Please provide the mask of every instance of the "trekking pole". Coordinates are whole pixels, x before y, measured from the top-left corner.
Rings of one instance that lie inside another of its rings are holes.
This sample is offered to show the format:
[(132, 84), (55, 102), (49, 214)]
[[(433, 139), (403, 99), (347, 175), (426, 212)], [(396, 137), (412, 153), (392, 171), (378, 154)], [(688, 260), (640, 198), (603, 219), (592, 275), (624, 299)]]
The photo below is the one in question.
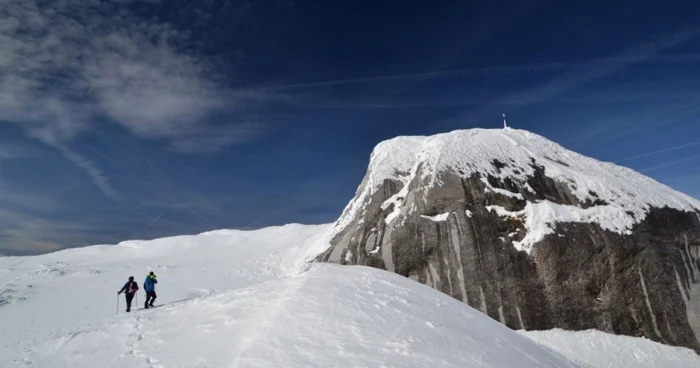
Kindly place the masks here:
[(117, 314), (119, 314), (119, 294), (117, 294)]

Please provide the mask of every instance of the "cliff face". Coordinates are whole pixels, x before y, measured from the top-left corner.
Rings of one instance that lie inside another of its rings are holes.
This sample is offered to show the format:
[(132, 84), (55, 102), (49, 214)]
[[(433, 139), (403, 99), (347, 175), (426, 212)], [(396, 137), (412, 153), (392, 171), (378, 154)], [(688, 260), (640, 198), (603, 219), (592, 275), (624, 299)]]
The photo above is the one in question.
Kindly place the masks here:
[(507, 129), (458, 131), (430, 137), (401, 137), (379, 144), (372, 155), (368, 173), (333, 230), (330, 247), (317, 258), (321, 261), (372, 266), (395, 272), (431, 286), (462, 301), (513, 329), (548, 329), (556, 327), (577, 330), (593, 328), (612, 333), (646, 337), (664, 343), (688, 347), (700, 352), (700, 203), (634, 171), (581, 156), (530, 132)]

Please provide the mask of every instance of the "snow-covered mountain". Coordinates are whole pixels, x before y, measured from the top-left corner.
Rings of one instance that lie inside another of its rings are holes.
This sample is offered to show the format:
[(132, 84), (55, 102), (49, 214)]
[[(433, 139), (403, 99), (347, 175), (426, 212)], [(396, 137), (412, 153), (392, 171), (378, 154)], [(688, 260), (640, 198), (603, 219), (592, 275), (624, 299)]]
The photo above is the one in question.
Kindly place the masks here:
[(574, 330), (596, 329), (614, 333), (639, 336), (700, 351), (700, 202), (627, 168), (585, 157), (535, 134), (507, 128), (500, 130), (463, 130), (427, 137), (400, 137), (380, 143), (372, 153), (367, 174), (350, 203), (331, 231), (331, 246), (318, 250), (320, 260), (343, 264), (366, 265), (388, 270), (427, 284), (470, 305), (512, 329), (550, 329), (556, 327)]
[[(7, 257), (0, 259), (0, 367), (285, 367), (596, 367), (635, 368), (700, 366), (700, 357), (688, 349), (662, 345), (645, 339), (609, 335), (596, 331), (570, 332), (559, 330), (539, 332), (515, 332), (449, 296), (398, 275), (372, 268), (305, 263), (307, 256), (327, 246), (329, 226), (290, 225), (253, 231), (220, 231), (148, 241), (135, 241), (67, 250), (35, 257)], [(140, 283), (150, 269), (159, 276), (157, 308), (124, 313), (124, 298), (115, 293), (132, 274)]]

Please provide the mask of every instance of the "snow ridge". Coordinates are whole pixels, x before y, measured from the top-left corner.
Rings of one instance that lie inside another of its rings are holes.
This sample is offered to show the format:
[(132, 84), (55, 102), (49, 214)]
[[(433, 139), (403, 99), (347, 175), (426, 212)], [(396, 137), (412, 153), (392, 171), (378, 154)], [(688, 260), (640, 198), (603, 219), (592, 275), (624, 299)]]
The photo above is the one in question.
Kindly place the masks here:
[[(399, 137), (380, 143), (373, 151), (367, 173), (354, 198), (348, 205), (331, 232), (331, 236), (343, 231), (357, 215), (362, 215), (370, 199), (386, 180), (398, 181), (404, 185), (403, 190), (385, 203), (383, 207), (394, 206), (392, 213), (386, 220), (391, 223), (400, 212), (410, 182), (420, 178), (423, 193), (434, 186), (441, 184), (440, 175), (447, 172), (466, 178), (478, 173), (483, 179), (489, 175), (500, 180), (508, 178), (532, 192), (526, 181), (536, 173), (533, 164), (544, 168), (544, 176), (567, 185), (572, 194), (582, 203), (607, 203), (584, 209), (545, 202), (528, 203), (523, 215), (528, 216), (528, 237), (514, 246), (528, 252), (535, 243), (551, 232), (555, 223), (563, 221), (597, 223), (603, 228), (622, 234), (630, 231), (633, 226), (643, 220), (651, 209), (667, 207), (678, 210), (692, 212), (700, 211), (700, 201), (686, 195), (628, 168), (596, 160), (571, 151), (543, 137), (527, 131), (505, 128), (460, 130), (432, 136)], [(520, 199), (522, 195), (486, 185), (487, 190)], [(545, 219), (532, 219), (544, 215)]]
[[(306, 255), (327, 241), (328, 226), (289, 225), (252, 231), (222, 230), (195, 235), (79, 248), (39, 256), (0, 258), (0, 305), (0, 367), (86, 368), (91, 367), (288, 367), (422, 367), (643, 368), (650, 367), (683, 368), (700, 366), (700, 358), (690, 349), (667, 346), (639, 338), (609, 335), (598, 331), (569, 332), (560, 330), (517, 333), (452, 297), (402, 276), (369, 267), (348, 267), (325, 264), (309, 264), (299, 273), (296, 267), (306, 262)], [(124, 313), (123, 296), (113, 294), (130, 274), (142, 278), (151, 269), (160, 275), (158, 308), (146, 311), (135, 305), (130, 313)], [(435, 284), (443, 283), (432, 262), (427, 271)], [(96, 297), (84, 298), (86, 290), (96, 290)], [(453, 230), (451, 242), (455, 243), (459, 234)], [(448, 215), (447, 222), (453, 225), (455, 218)], [(10, 300), (2, 300), (10, 292)]]

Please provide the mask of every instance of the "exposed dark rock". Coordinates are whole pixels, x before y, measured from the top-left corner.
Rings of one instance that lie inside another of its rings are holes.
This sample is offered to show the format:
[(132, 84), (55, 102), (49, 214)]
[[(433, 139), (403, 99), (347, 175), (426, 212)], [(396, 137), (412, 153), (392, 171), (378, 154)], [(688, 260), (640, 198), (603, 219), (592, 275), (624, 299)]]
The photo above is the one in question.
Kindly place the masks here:
[[(573, 192), (577, 184), (559, 181), (545, 175), (545, 167), (533, 159), (531, 165), (534, 172), (525, 182), (475, 173), (466, 178), (463, 170), (439, 173), (439, 185), (427, 186), (424, 176), (416, 175), (405, 184), (399, 180), (385, 180), (370, 197), (355, 199), (363, 201), (351, 221), (336, 233), (329, 249), (317, 258), (321, 261), (376, 267), (392, 271), (433, 287), (470, 305), (511, 328), (531, 330), (557, 328), (580, 330), (593, 328), (612, 333), (644, 337), (668, 344), (700, 350), (700, 214), (666, 207), (652, 208), (626, 233), (613, 232), (594, 222), (558, 222), (551, 233), (535, 243), (530, 253), (517, 250), (512, 243), (522, 241), (527, 233), (526, 216), (517, 214), (529, 204), (544, 201), (586, 209), (609, 204), (594, 191), (589, 192), (589, 200), (581, 201)], [(490, 163), (500, 172), (513, 165), (502, 160), (494, 160)], [(507, 216), (488, 210), (487, 206), (498, 206), (514, 214)], [(423, 168), (418, 164), (416, 169), (419, 174)]]
[(495, 158), (492, 162), (493, 165), (500, 174), (500, 170), (508, 166), (504, 163), (496, 159)]

